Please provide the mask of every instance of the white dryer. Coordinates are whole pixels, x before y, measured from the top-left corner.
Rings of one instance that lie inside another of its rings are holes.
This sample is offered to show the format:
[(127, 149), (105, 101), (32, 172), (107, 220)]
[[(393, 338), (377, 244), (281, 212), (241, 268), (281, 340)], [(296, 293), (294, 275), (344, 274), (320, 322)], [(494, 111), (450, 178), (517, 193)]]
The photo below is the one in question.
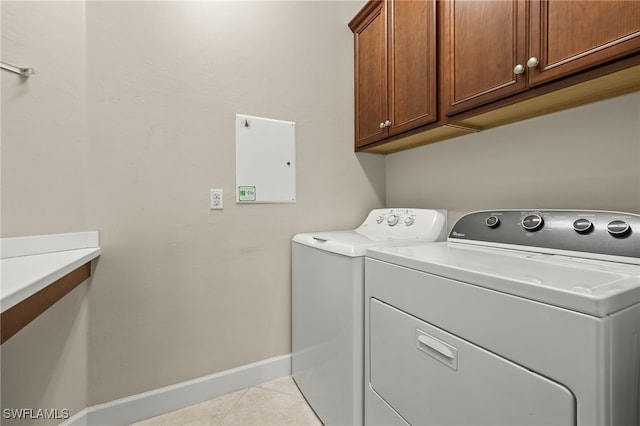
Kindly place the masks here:
[(433, 210), (413, 209), (378, 209), (371, 211), (361, 226), (354, 230), (298, 234), (292, 239), (292, 375), (299, 388), (324, 425), (362, 425), (364, 413), (363, 402), (364, 378), (364, 257), (366, 248), (423, 242), (440, 241), (446, 239), (446, 212)]
[(365, 425), (507, 425), (640, 426), (640, 215), (597, 211), (508, 210), (478, 212), (465, 215), (453, 227), (447, 242), (368, 250), (365, 268)]

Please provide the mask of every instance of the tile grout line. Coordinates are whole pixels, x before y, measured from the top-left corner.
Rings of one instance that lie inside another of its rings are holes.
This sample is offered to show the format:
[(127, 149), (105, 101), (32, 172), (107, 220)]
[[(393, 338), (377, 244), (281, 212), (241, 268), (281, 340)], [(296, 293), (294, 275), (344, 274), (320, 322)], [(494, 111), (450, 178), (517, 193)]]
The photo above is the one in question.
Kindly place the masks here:
[(224, 422), (234, 409), (237, 405), (245, 396), (251, 387), (247, 387), (249, 388), (244, 388), (242, 394), (231, 406), (222, 417), (221, 422), (221, 424), (224, 424)]
[[(288, 392), (270, 388), (261, 386), (264, 384), (253, 386), (256, 388), (261, 388), (259, 389), (264, 390), (278, 393), (279, 394), (290, 396), (295, 396), (295, 392)], [(296, 386), (295, 389), (298, 393), (299, 392), (297, 387), (295, 384), (292, 386)], [(271, 382), (267, 382), (265, 383), (269, 383)]]

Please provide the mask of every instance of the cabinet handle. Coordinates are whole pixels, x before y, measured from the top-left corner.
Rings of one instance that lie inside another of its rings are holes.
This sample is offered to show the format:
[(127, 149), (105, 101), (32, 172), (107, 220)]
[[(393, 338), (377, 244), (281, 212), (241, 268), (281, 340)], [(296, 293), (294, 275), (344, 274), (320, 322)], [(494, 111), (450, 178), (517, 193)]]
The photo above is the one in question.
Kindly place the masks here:
[(525, 69), (525, 67), (521, 64), (517, 64), (514, 68), (513, 70), (514, 74), (519, 75), (524, 73)]
[(532, 57), (527, 61), (527, 65), (529, 68), (533, 68), (536, 67), (539, 63), (539, 62), (538, 58), (534, 57)]
[(381, 122), (379, 125), (380, 128), (382, 129), (386, 127), (384, 122)]
[(391, 122), (388, 120), (386, 120), (384, 124), (384, 127), (389, 127), (391, 126)]

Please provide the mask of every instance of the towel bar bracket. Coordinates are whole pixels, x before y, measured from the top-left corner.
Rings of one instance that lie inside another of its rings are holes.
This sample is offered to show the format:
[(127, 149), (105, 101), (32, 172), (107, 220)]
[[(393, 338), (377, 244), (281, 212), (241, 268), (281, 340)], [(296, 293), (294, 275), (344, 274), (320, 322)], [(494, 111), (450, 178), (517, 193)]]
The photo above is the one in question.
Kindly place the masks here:
[(36, 71), (34, 68), (30, 68), (20, 67), (4, 62), (0, 62), (0, 68), (20, 75), (27, 78), (36, 73)]

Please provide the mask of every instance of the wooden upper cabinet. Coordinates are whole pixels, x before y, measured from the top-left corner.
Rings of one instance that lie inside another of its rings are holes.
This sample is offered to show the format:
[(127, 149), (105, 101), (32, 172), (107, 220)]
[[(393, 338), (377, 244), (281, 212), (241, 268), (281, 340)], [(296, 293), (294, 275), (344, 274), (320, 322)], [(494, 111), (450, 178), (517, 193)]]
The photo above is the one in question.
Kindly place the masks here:
[(640, 51), (640, 1), (550, 0), (529, 0), (481, 1), (449, 0), (442, 3), (442, 38), (443, 108), (446, 115), (452, 115), (509, 96), (540, 84), (555, 80)]
[(524, 0), (480, 1), (451, 0), (442, 2), (442, 77), (443, 105), (445, 113), (449, 115), (472, 108), (527, 89), (527, 82), (524, 75), (514, 73), (514, 68), (526, 54), (527, 4)]
[(357, 151), (388, 153), (480, 130), (638, 90), (637, 70), (640, 65), (640, 0), (369, 0), (348, 25), (355, 34), (355, 147)]
[(355, 51), (355, 145), (359, 148), (431, 122), (436, 121), (437, 96), (436, 61), (436, 23), (435, 0), (387, 0), (383, 1), (370, 1), (349, 24), (354, 33)]
[(431, 122), (436, 121), (437, 93), (436, 20), (435, 1), (415, 0), (388, 1), (389, 19), (389, 62), (390, 124), (389, 134), (394, 135)]
[[(355, 103), (355, 135), (356, 147), (364, 146), (387, 137), (387, 130), (384, 126), (380, 126), (387, 118), (388, 99), (387, 86), (388, 79), (387, 70), (387, 61), (386, 8), (384, 2), (370, 2), (349, 25), (354, 33)], [(353, 27), (354, 21), (359, 18), (357, 26)]]
[(548, 1), (531, 1), (531, 32), (528, 62), (529, 81), (532, 86), (561, 77), (640, 51), (640, 1), (548, 0)]

